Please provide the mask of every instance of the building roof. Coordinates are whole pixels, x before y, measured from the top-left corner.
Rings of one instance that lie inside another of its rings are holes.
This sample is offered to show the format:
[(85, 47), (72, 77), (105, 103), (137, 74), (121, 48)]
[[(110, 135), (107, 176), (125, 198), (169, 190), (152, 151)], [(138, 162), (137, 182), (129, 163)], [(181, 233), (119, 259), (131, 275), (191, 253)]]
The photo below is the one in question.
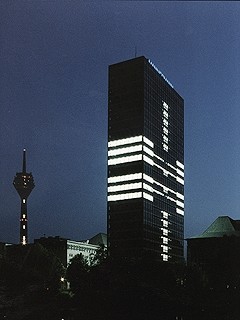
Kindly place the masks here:
[(107, 246), (107, 235), (104, 233), (100, 233), (98, 234), (93, 237), (89, 239), (89, 243), (92, 244), (99, 245), (103, 244), (103, 245)]
[(211, 238), (217, 238), (225, 236), (235, 236), (240, 237), (240, 220), (234, 220), (232, 219), (228, 216), (220, 216), (201, 234), (198, 236), (196, 236), (189, 239)]

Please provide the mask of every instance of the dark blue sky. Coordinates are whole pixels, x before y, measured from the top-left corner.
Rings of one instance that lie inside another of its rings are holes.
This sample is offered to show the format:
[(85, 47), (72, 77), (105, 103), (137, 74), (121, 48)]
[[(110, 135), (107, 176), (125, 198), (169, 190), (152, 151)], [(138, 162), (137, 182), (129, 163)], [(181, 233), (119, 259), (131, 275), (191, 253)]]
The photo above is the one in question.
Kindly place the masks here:
[(16, 171), (21, 171), (22, 149), (27, 148), (27, 169), (33, 173), (36, 185), (29, 199), (29, 240), (45, 235), (58, 235), (77, 240), (88, 238), (99, 232), (106, 232), (107, 93), (108, 87), (108, 65), (135, 57), (135, 45), (138, 55), (145, 55), (165, 74), (185, 101), (185, 237), (193, 236), (201, 232), (219, 215), (228, 215), (235, 219), (240, 219), (240, 108), (240, 69), (239, 65), (240, 51), (240, 2), (154, 2), (148, 1), (120, 2), (46, 1), (17, 1), (2, 0), (0, 4), (0, 194), (0, 241), (18, 242), (19, 230), (20, 200), (12, 184)]

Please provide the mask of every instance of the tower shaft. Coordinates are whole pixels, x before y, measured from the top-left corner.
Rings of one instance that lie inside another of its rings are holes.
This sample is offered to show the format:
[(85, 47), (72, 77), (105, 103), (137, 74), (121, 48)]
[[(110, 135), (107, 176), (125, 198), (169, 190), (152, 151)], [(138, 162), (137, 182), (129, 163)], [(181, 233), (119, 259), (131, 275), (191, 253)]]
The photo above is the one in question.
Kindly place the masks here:
[(27, 199), (22, 198), (21, 201), (21, 207), (20, 224), (20, 244), (24, 245), (28, 243), (28, 227), (27, 222), (28, 224), (27, 215)]
[(22, 172), (20, 172), (16, 173), (16, 175), (14, 179), (13, 184), (19, 195), (21, 199), (21, 203), (20, 224), (20, 244), (25, 245), (28, 243), (28, 228), (27, 207), (27, 199), (30, 194), (32, 190), (35, 186), (34, 181), (32, 174), (33, 173), (28, 173), (26, 170), (26, 151), (24, 148), (23, 153), (23, 157)]

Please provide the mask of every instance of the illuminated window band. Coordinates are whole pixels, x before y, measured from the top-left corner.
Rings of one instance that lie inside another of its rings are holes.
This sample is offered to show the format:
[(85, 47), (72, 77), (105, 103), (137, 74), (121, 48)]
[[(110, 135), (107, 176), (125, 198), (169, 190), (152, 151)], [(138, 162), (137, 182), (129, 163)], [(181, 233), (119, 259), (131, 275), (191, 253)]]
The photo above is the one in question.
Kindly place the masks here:
[(111, 141), (108, 142), (108, 147), (114, 147), (123, 145), (136, 143), (139, 142), (144, 142), (153, 148), (154, 146), (154, 144), (147, 138), (141, 135), (139, 136), (138, 136), (122, 139)]
[(141, 151), (143, 150), (143, 146), (141, 145), (134, 145), (136, 146), (132, 146), (118, 149), (110, 150), (108, 152), (108, 156), (113, 156), (125, 154), (130, 153)]
[[(109, 157), (123, 154), (135, 152), (142, 151), (142, 150), (147, 153), (152, 157), (155, 157), (176, 171), (176, 173), (184, 177), (184, 166), (181, 162), (177, 160), (176, 163), (176, 167), (172, 166), (171, 164), (167, 163), (161, 158), (157, 155), (151, 150), (148, 147), (140, 145), (130, 146), (123, 148), (113, 150), (109, 150), (108, 153)], [(137, 137), (132, 137), (124, 139), (115, 140), (108, 143), (109, 148), (110, 148), (123, 145), (136, 143), (139, 142), (145, 142), (149, 146), (154, 149), (154, 145), (152, 141), (151, 141), (147, 138), (143, 136), (135, 136)], [(176, 176), (167, 170), (166, 172), (166, 173), (171, 175), (176, 178)], [(115, 159), (110, 159), (110, 166), (112, 162), (113, 163), (118, 164), (111, 160), (117, 160)], [(147, 162), (152, 165), (152, 158), (149, 162), (148, 158), (146, 162)], [(123, 163), (128, 162), (127, 159), (123, 159)], [(164, 140), (167, 142), (167, 137), (165, 136)], [(166, 149), (168, 147), (166, 143), (165, 144)], [(163, 169), (161, 170), (166, 170), (166, 169), (161, 168)], [(128, 157), (124, 157), (122, 158), (126, 158)], [(133, 160), (136, 161), (138, 160)]]
[(138, 154), (136, 155), (135, 155), (124, 157), (117, 158), (113, 159), (109, 159), (108, 161), (108, 165), (113, 165), (125, 163), (137, 161), (139, 161), (143, 159), (143, 155), (142, 154)]
[(142, 179), (143, 175), (142, 173), (136, 173), (134, 174), (123, 175), (121, 176), (109, 177), (108, 180), (109, 183), (114, 183), (128, 181)]
[[(108, 163), (110, 165), (115, 165), (142, 160), (152, 166), (155, 166), (162, 170), (165, 176), (171, 176), (180, 184), (184, 185), (184, 165), (177, 159), (175, 167), (154, 153), (153, 149), (154, 145), (152, 141), (142, 135), (128, 138), (108, 142), (109, 149), (108, 154), (109, 158)], [(107, 182), (110, 184), (114, 184), (123, 182), (127, 182), (135, 180), (144, 180), (152, 185), (156, 184), (163, 188), (163, 193), (157, 190), (145, 183), (139, 182), (128, 183), (121, 185), (113, 185), (108, 187), (108, 192), (111, 193), (141, 189), (148, 191), (149, 193), (143, 192), (141, 197), (139, 192), (116, 194), (110, 194), (108, 198), (109, 201), (113, 201), (129, 199), (135, 199), (137, 194), (140, 197), (153, 201), (153, 195), (149, 194), (150, 193), (156, 193), (175, 203), (178, 208), (175, 209), (178, 214), (184, 215), (184, 195), (173, 190), (156, 181), (148, 175), (140, 173), (135, 173), (121, 176), (109, 177)], [(168, 140), (168, 129), (164, 127), (164, 133), (163, 138), (166, 143), (164, 144), (166, 151), (168, 148), (167, 144)], [(153, 161), (154, 157), (161, 161), (164, 165), (174, 170), (174, 173)], [(178, 198), (176, 200), (169, 195), (165, 195), (170, 192)], [(163, 102), (164, 109), (168, 110), (168, 105)], [(126, 154), (133, 153), (138, 152), (137, 154), (124, 156)], [(165, 116), (167, 113), (165, 110)]]
[(142, 182), (137, 182), (139, 183), (134, 183), (119, 185), (109, 186), (108, 188), (108, 192), (117, 192), (126, 190), (137, 189), (141, 189), (142, 187)]
[(108, 201), (111, 201), (126, 200), (140, 198), (142, 198), (142, 192), (134, 192), (132, 193), (121, 194), (113, 195), (109, 195), (108, 197)]

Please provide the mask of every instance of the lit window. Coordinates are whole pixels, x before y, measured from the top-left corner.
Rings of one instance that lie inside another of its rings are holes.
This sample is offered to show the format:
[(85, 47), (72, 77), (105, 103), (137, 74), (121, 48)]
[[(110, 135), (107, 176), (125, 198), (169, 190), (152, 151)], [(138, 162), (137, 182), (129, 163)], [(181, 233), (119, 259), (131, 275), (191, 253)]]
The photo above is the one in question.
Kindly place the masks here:
[(168, 112), (164, 110), (163, 113), (164, 117), (167, 118), (168, 118)]
[(165, 127), (163, 127), (163, 130), (164, 134), (168, 135), (168, 129)]
[(177, 192), (176, 194), (178, 198), (184, 200), (184, 195), (181, 194)]
[(166, 211), (162, 211), (163, 217), (163, 218), (168, 219), (168, 213)]
[(163, 105), (164, 109), (168, 110), (169, 107), (167, 103), (163, 101)]
[(164, 236), (168, 236), (168, 230), (164, 228), (161, 228), (162, 232)]
[(151, 183), (155, 182), (153, 181), (155, 180), (151, 177), (145, 174), (143, 174), (143, 179)]
[(184, 172), (178, 169), (177, 170), (177, 174), (183, 177), (184, 177)]
[(178, 206), (181, 206), (179, 207), (184, 208), (184, 203), (180, 201), (177, 200), (176, 202)]
[(145, 183), (143, 183), (143, 187), (144, 189), (149, 191), (152, 192), (153, 192), (153, 188), (147, 184)]
[(166, 254), (162, 254), (163, 261), (168, 261), (168, 255)]
[(25, 245), (26, 245), (26, 236), (23, 236), (22, 240), (22, 244)]
[(163, 252), (168, 253), (168, 247), (166, 245), (162, 245)]
[(144, 192), (143, 195), (144, 198), (152, 202), (153, 202), (153, 196), (150, 195)]
[(163, 134), (163, 139), (165, 143), (168, 143), (168, 137), (164, 135)]
[(181, 162), (177, 160), (176, 163), (176, 165), (182, 169), (183, 170), (184, 170), (184, 166)]
[(184, 180), (179, 177), (176, 178), (177, 182), (182, 183), (180, 184), (184, 185)]
[(167, 128), (168, 126), (168, 122), (164, 117), (163, 122), (163, 123)]
[(147, 138), (145, 137), (143, 137), (143, 141), (151, 147), (153, 148), (154, 146), (153, 142)]
[(181, 215), (184, 215), (184, 211), (178, 208), (176, 208), (176, 212)]
[(148, 157), (144, 155), (143, 158), (143, 160), (152, 166), (154, 165), (154, 161)]
[(147, 147), (145, 146), (143, 146), (143, 151), (149, 154), (149, 155), (153, 157), (154, 156), (154, 152)]
[(163, 243), (164, 244), (168, 244), (168, 238), (166, 237), (162, 237)]
[(166, 151), (168, 151), (168, 145), (165, 143), (163, 143), (163, 149)]

